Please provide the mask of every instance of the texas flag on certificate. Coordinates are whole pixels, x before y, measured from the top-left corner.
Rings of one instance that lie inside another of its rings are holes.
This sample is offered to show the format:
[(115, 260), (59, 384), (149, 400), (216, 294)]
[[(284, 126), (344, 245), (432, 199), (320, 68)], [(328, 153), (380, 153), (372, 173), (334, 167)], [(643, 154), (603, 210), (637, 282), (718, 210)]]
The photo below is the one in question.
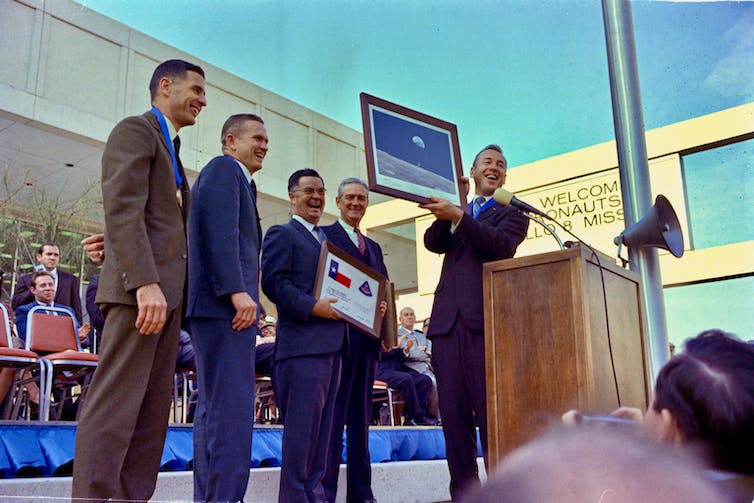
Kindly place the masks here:
[(329, 270), (329, 277), (333, 279), (347, 288), (350, 288), (351, 283), (351, 279), (338, 271), (339, 267), (339, 263), (336, 261), (331, 259)]

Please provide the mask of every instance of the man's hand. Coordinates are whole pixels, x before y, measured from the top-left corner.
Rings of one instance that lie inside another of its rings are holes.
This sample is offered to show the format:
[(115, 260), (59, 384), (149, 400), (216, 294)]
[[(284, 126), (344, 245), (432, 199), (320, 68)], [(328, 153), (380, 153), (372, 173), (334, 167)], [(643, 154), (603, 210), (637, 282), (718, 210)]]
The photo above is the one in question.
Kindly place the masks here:
[(137, 288), (136, 294), (138, 310), (138, 314), (135, 325), (143, 335), (158, 334), (165, 325), (167, 313), (167, 302), (158, 282), (143, 285)]
[(385, 314), (387, 310), (387, 302), (383, 300), (383, 301), (380, 302), (378, 310), (379, 310), (380, 316), (380, 317), (384, 317)]
[(78, 336), (80, 343), (84, 343), (89, 335), (91, 331), (91, 326), (89, 322), (85, 322), (78, 330)]
[(438, 220), (448, 220), (457, 225), (464, 213), (462, 209), (446, 200), (434, 197), (429, 197), (430, 202), (421, 204), (419, 206), (420, 208), (428, 210), (432, 212)]
[(632, 420), (638, 423), (643, 423), (644, 415), (640, 409), (632, 407), (623, 406), (613, 411), (610, 415), (616, 417)]
[(405, 348), (403, 350), (404, 355), (407, 356), (410, 352), (410, 351), (414, 344), (414, 340), (413, 339), (409, 339), (406, 344)]
[(311, 313), (316, 316), (327, 319), (331, 319), (336, 320), (341, 318), (340, 314), (331, 306), (338, 301), (336, 298), (325, 298), (317, 301), (313, 307)]
[(232, 329), (239, 331), (247, 328), (254, 324), (256, 318), (257, 304), (245, 291), (231, 294), (230, 298), (233, 305), (236, 310), (236, 314), (232, 321)]
[(91, 235), (81, 241), (81, 243), (85, 252), (93, 263), (100, 264), (104, 261), (104, 234), (100, 233), (98, 234)]

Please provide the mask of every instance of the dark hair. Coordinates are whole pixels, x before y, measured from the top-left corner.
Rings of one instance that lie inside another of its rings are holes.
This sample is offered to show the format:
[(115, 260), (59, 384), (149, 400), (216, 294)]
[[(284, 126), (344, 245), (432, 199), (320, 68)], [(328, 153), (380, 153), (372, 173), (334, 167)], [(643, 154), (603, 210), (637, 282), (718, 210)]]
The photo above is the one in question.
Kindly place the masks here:
[(39, 247), (37, 251), (37, 255), (43, 255), (44, 251), (44, 248), (49, 246), (58, 248), (58, 250), (60, 249), (59, 245), (53, 242), (46, 242)]
[(230, 133), (237, 137), (243, 129), (246, 121), (256, 121), (264, 125), (262, 118), (255, 114), (249, 113), (243, 113), (241, 114), (236, 114), (229, 117), (225, 122), (222, 128), (221, 135), (221, 143), (224, 147), (226, 143), (225, 137)]
[(495, 144), (489, 144), (480, 150), (476, 155), (472, 164), (472, 168), (476, 165), (478, 158), (481, 154), (483, 152), (487, 150), (493, 150), (499, 152), (504, 158), (504, 155), (502, 149), (499, 145)]
[(46, 276), (51, 277), (54, 282), (54, 277), (50, 272), (46, 271), (35, 271), (32, 275), (30, 281), (30, 287), (36, 288), (36, 281), (39, 277)]
[(701, 451), (702, 456), (715, 468), (735, 472), (754, 474), (754, 347), (737, 339), (731, 334), (716, 329), (703, 332), (694, 338), (686, 341), (684, 352), (677, 354), (661, 369), (656, 382), (653, 409), (658, 412), (667, 408), (674, 416), (685, 442)]
[(288, 182), (288, 191), (293, 192), (297, 188), (298, 184), (300, 178), (307, 176), (316, 177), (320, 179), (324, 185), (324, 181), (317, 171), (313, 169), (309, 168), (304, 168), (296, 171), (289, 177)]
[(201, 67), (185, 61), (176, 59), (172, 59), (163, 62), (157, 66), (152, 75), (149, 85), (150, 96), (153, 101), (156, 97), (160, 80), (164, 77), (173, 78), (184, 78), (189, 70), (197, 73), (204, 77), (205, 75)]

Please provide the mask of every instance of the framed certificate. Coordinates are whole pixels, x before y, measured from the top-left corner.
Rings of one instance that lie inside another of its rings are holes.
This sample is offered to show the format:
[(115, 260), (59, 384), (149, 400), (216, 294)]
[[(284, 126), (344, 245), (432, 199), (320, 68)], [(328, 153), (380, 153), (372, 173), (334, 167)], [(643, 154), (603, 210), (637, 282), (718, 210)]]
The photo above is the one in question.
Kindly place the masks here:
[(383, 342), (388, 348), (392, 348), (398, 346), (397, 337), (397, 332), (398, 328), (397, 324), (398, 314), (396, 311), (395, 298), (395, 290), (394, 283), (388, 281), (386, 284), (386, 312), (382, 320), (382, 325), (380, 337)]
[(326, 240), (322, 244), (313, 294), (316, 299), (329, 298), (335, 298), (339, 301), (333, 304), (333, 308), (349, 323), (373, 337), (379, 340), (381, 331), (382, 319), (379, 312), (379, 304), (385, 298), (387, 278), (372, 268), (352, 257)]
[(463, 207), (461, 184), (462, 166), (456, 125), (361, 92), (360, 96), (368, 178), (370, 190), (395, 197), (421, 203), (428, 202), (428, 196), (436, 196)]

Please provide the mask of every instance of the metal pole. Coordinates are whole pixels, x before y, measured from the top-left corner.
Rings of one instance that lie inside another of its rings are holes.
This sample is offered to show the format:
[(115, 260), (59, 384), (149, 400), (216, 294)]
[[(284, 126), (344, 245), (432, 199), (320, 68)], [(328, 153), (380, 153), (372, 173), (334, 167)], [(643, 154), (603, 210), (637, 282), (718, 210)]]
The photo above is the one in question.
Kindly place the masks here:
[[(602, 0), (604, 22), (615, 134), (617, 146), (625, 222), (627, 227), (639, 220), (652, 205), (647, 154), (630, 2), (626, 0)], [(669, 357), (667, 330), (657, 249), (647, 248), (629, 249), (630, 269), (636, 271), (641, 277), (641, 297), (646, 310), (648, 363), (651, 376), (653, 380)]]

